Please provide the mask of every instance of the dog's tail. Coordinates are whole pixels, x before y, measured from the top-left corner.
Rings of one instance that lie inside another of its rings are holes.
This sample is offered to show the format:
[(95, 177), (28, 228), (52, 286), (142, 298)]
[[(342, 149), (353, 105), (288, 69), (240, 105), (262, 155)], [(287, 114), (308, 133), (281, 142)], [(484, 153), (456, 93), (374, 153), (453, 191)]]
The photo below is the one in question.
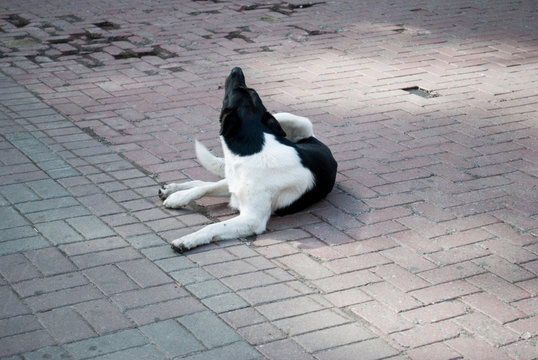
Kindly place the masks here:
[(202, 166), (212, 173), (222, 178), (226, 177), (225, 176), (224, 166), (224, 159), (216, 156), (211, 153), (205, 146), (196, 140), (195, 143), (195, 151), (198, 159)]

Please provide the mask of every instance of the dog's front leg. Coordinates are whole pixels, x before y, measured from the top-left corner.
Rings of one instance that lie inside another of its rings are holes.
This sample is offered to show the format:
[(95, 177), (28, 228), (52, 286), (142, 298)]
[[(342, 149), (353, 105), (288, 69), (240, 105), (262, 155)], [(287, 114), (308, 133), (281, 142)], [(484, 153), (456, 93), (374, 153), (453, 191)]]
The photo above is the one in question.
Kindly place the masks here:
[(255, 214), (241, 214), (234, 218), (221, 222), (209, 225), (193, 233), (173, 241), (172, 246), (175, 250), (181, 253), (201, 245), (208, 244), (213, 241), (231, 239), (253, 235), (262, 233), (265, 229), (268, 220), (270, 216), (270, 209), (268, 209), (264, 215), (259, 212)]
[(176, 190), (168, 195), (164, 200), (163, 205), (168, 208), (179, 208), (185, 206), (192, 201), (200, 198), (206, 195), (208, 196), (225, 197), (229, 196), (228, 184), (226, 179), (223, 179), (217, 182), (211, 182), (195, 181), (187, 183), (191, 186), (181, 186), (184, 184), (171, 184), (170, 189)]

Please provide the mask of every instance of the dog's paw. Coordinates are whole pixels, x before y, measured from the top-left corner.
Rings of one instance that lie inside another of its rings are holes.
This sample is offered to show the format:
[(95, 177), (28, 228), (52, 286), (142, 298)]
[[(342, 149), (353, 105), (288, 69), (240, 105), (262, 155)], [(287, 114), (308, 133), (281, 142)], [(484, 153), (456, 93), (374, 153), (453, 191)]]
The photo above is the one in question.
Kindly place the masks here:
[(183, 253), (199, 245), (200, 245), (195, 237), (194, 238), (192, 234), (190, 234), (180, 238), (173, 241), (172, 241), (171, 245), (174, 250), (175, 251), (179, 253)]
[(158, 195), (161, 200), (165, 200), (171, 193), (173, 193), (168, 185), (163, 185), (158, 191)]
[(188, 191), (179, 191), (173, 193), (166, 197), (166, 198), (163, 203), (163, 204), (166, 208), (175, 209), (181, 208), (187, 206), (193, 199), (191, 195), (190, 195)]

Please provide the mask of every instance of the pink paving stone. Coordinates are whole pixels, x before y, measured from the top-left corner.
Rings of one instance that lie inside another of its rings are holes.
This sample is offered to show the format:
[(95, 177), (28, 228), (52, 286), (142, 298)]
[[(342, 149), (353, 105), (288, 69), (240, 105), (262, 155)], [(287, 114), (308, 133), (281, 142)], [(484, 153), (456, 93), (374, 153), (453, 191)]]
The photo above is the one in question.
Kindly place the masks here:
[(381, 254), (400, 266), (405, 269), (413, 273), (424, 271), (436, 268), (435, 264), (429, 261), (415, 252), (408, 248), (403, 246), (401, 246), (382, 251)]
[(435, 344), (428, 345), (407, 351), (407, 355), (413, 360), (450, 360), (455, 359), (460, 357), (460, 354), (443, 343), (433, 343)]
[(526, 316), (523, 312), (518, 310), (516, 307), (504, 303), (494, 296), (486, 293), (477, 293), (462, 298), (462, 301), (471, 306), (475, 309), (498, 321), (502, 324), (504, 324)]
[(334, 247), (335, 250), (342, 254), (347, 256), (356, 255), (374, 252), (391, 248), (399, 246), (398, 244), (389, 238), (385, 237), (379, 237), (370, 239), (358, 241), (354, 241), (348, 244), (339, 245)]
[(404, 291), (405, 292), (422, 288), (429, 286), (431, 284), (417, 276), (405, 269), (395, 264), (386, 264), (388, 265), (379, 266), (372, 270), (374, 273), (390, 283), (394, 286)]
[(409, 330), (398, 332), (391, 335), (397, 342), (403, 346), (413, 348), (438, 342), (457, 337), (459, 335), (460, 331), (459, 327), (449, 320), (421, 326), (416, 326)]
[(346, 258), (338, 259), (325, 263), (324, 265), (331, 270), (338, 274), (359, 270), (371, 268), (380, 265), (390, 263), (390, 260), (383, 256), (378, 253), (370, 253), (368, 254), (360, 255)]
[(336, 306), (340, 308), (365, 302), (373, 300), (367, 295), (358, 288), (351, 288), (351, 289), (333, 292), (324, 296), (327, 300)]
[(387, 282), (376, 283), (367, 285), (361, 288), (366, 293), (393, 310), (400, 312), (418, 307), (422, 305), (420, 302)]
[(514, 359), (523, 360), (532, 360), (536, 359), (536, 340), (534, 337), (533, 339), (523, 340), (514, 343), (506, 346), (501, 349)]
[(437, 284), (455, 280), (462, 279), (472, 276), (480, 274), (486, 272), (485, 270), (471, 262), (468, 261), (441, 267), (420, 273), (419, 276), (424, 279), (433, 284)]
[(439, 302), (455, 299), (462, 296), (477, 292), (479, 291), (479, 289), (463, 280), (460, 280), (433, 286), (410, 292), (411, 295), (426, 304), (433, 304)]
[(449, 346), (455, 350), (460, 353), (466, 358), (474, 360), (510, 360), (510, 357), (501, 350), (497, 348), (491, 346), (483, 340), (473, 338), (463, 337), (463, 336), (458, 338), (449, 340), (444, 342)]
[(439, 251), (443, 248), (434, 240), (428, 238), (428, 237), (421, 235), (416, 232), (412, 230), (408, 230), (389, 235), (393, 239), (399, 243), (407, 246), (415, 250), (420, 253), (429, 253)]
[(538, 316), (533, 316), (528, 318), (518, 320), (514, 322), (508, 324), (507, 326), (515, 332), (519, 334), (522, 338), (526, 338), (530, 336), (535, 337), (538, 333)]
[(360, 270), (358, 271), (350, 272), (336, 275), (326, 278), (312, 281), (312, 285), (313, 284), (320, 289), (325, 292), (330, 293), (335, 291), (353, 288), (372, 283), (381, 281), (380, 279), (369, 271), (367, 270)]
[(481, 229), (475, 229), (462, 232), (457, 232), (453, 234), (442, 236), (435, 238), (435, 242), (445, 249), (448, 249), (462, 246), (474, 243), (479, 242), (492, 237), (491, 234)]
[(476, 336), (484, 339), (488, 342), (497, 347), (511, 343), (517, 340), (521, 336), (517, 332), (509, 330), (507, 327), (504, 327), (492, 319), (479, 312), (473, 312), (457, 318), (455, 322), (461, 326), (466, 330)]
[(529, 272), (521, 267), (506, 260), (500, 257), (495, 255), (490, 256), (474, 260), (476, 264), (510, 282), (514, 282), (526, 280), (531, 279), (536, 277), (536, 275)]
[(382, 331), (384, 333), (388, 334), (413, 328), (413, 324), (405, 319), (400, 315), (384, 306), (376, 301), (370, 301), (352, 307), (351, 311)]
[(289, 269), (290, 269), (298, 274), (302, 277), (309, 280), (323, 278), (328, 277), (335, 274), (326, 268), (321, 265), (317, 262), (313, 260), (305, 254), (296, 254), (284, 257), (278, 259), (278, 262), (282, 263)]
[(497, 276), (490, 273), (479, 275), (467, 279), (468, 282), (475, 285), (504, 301), (509, 302), (515, 301), (531, 297), (531, 294), (522, 288), (512, 284)]
[(459, 301), (449, 301), (427, 306), (407, 311), (401, 313), (402, 316), (408, 320), (418, 324), (424, 324), (433, 323), (457, 317), (466, 313), (467, 311), (465, 305)]

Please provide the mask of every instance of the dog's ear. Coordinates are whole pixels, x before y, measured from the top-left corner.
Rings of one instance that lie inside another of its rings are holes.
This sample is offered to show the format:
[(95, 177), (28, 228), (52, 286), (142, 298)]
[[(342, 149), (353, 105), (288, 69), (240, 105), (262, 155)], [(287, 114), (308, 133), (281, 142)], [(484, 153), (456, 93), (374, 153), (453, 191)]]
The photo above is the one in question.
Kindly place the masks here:
[(234, 109), (228, 110), (222, 113), (220, 121), (221, 122), (220, 135), (225, 137), (229, 137), (236, 133), (239, 128), (241, 124), (241, 120)]
[(285, 132), (282, 128), (279, 123), (269, 112), (265, 112), (262, 122), (275, 136), (280, 137), (286, 137), (286, 133)]

